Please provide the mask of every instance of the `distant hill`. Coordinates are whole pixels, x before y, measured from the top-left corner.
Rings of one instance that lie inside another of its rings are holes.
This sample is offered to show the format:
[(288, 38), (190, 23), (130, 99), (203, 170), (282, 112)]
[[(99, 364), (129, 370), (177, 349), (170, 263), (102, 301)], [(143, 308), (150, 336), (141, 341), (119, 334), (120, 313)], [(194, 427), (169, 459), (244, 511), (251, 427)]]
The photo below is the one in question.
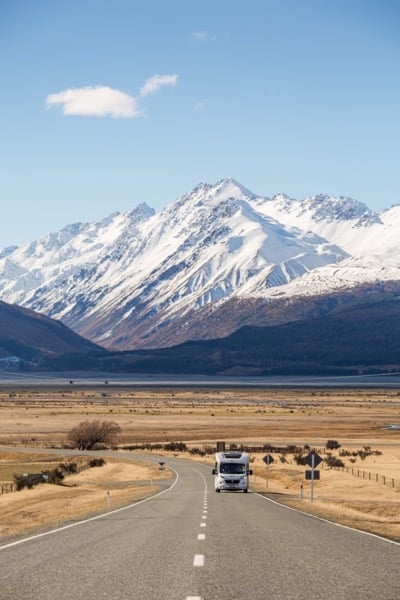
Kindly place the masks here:
[(53, 357), (68, 353), (84, 353), (98, 351), (100, 347), (76, 334), (61, 323), (27, 309), (0, 301), (0, 366), (6, 366), (10, 363), (14, 364), (20, 362), (28, 364), (32, 363), (38, 364), (45, 358)]
[[(246, 326), (225, 338), (201, 341), (186, 342), (176, 346), (162, 349), (105, 353), (100, 356), (92, 353), (87, 356), (86, 367), (112, 372), (186, 374), (256, 375), (281, 374), (332, 374), (385, 372), (400, 369), (400, 296), (376, 297), (340, 306), (336, 305), (328, 316), (311, 318), (269, 327)], [(77, 369), (82, 364), (82, 358), (71, 356), (49, 362), (53, 368)]]

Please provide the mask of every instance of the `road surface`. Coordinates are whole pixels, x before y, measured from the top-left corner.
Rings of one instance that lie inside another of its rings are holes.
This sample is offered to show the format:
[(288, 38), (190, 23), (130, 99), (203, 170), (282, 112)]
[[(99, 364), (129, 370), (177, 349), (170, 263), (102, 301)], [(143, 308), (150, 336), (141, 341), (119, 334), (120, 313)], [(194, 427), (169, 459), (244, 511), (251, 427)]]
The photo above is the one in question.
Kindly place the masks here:
[(316, 519), (278, 505), (255, 493), (215, 493), (210, 467), (177, 459), (169, 459), (167, 464), (175, 469), (176, 477), (169, 489), (154, 497), (122, 510), (112, 511), (100, 518), (70, 525), (55, 532), (0, 546), (0, 600), (262, 600), (398, 600), (400, 596), (400, 545)]
[(90, 373), (86, 372), (72, 373), (58, 373), (54, 372), (46, 373), (38, 372), (28, 373), (0, 371), (0, 387), (38, 386), (45, 387), (65, 386), (70, 387), (89, 386), (154, 387), (178, 387), (215, 388), (219, 387), (258, 388), (294, 388), (298, 389), (327, 388), (345, 388), (349, 389), (360, 388), (400, 389), (400, 373), (396, 372), (384, 374), (337, 376), (267, 376), (245, 377), (212, 376), (200, 375), (196, 376), (188, 375), (173, 376), (167, 375), (129, 375), (114, 373)]

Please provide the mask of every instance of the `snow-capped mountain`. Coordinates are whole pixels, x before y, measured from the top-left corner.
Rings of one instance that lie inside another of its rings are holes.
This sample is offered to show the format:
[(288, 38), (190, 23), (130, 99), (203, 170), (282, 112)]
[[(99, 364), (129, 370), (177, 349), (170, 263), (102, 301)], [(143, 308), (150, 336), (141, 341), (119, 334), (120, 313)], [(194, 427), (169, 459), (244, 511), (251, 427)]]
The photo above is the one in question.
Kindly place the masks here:
[(231, 178), (213, 185), (201, 184), (157, 214), (144, 203), (128, 213), (115, 213), (98, 223), (74, 224), (31, 244), (0, 253), (0, 299), (22, 305), (62, 321), (79, 333), (100, 344), (121, 349), (150, 346), (156, 333), (162, 346), (161, 329), (177, 320), (188, 319), (186, 339), (190, 339), (190, 317), (199, 309), (235, 298), (273, 298), (277, 296), (317, 294), (340, 287), (349, 287), (375, 279), (400, 279), (400, 207), (394, 207), (379, 215), (352, 199), (319, 196), (298, 202), (281, 194), (271, 199), (256, 196)]

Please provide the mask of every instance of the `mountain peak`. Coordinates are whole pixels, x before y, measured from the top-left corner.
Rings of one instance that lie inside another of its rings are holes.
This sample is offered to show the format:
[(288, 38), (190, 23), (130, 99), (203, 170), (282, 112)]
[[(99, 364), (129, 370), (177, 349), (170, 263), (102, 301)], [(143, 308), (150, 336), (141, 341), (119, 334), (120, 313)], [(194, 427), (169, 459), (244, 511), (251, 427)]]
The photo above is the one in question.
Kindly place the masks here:
[[(115, 213), (96, 223), (71, 225), (48, 237), (0, 258), (0, 298), (31, 308), (63, 321), (85, 336), (121, 348), (136, 344), (151, 344), (156, 332), (160, 341), (164, 330), (199, 308), (237, 298), (248, 300), (254, 296), (269, 298), (273, 289), (279, 287), (279, 294), (291, 294), (290, 280), (297, 280), (296, 292), (311, 286), (323, 290), (328, 277), (321, 270), (330, 265), (329, 280), (333, 288), (346, 268), (350, 267), (355, 286), (367, 277), (379, 279), (387, 278), (389, 259), (396, 262), (398, 254), (392, 250), (398, 247), (400, 217), (395, 209), (381, 218), (361, 203), (349, 198), (321, 194), (297, 201), (282, 193), (270, 198), (255, 195), (233, 178), (225, 178), (214, 184), (202, 183), (157, 213), (144, 202), (124, 213)], [(372, 250), (375, 258), (370, 269), (363, 267), (369, 263), (361, 258), (371, 256)], [(186, 324), (188, 340), (191, 330), (189, 316)], [(390, 273), (396, 278), (397, 262)], [(361, 259), (350, 264), (348, 256)], [(312, 283), (309, 275), (315, 272)]]
[(137, 206), (127, 213), (129, 218), (131, 222), (138, 223), (151, 217), (155, 215), (155, 210), (148, 206), (146, 202), (139, 203)]
[(218, 182), (212, 187), (220, 194), (225, 196), (229, 195), (232, 197), (243, 196), (249, 198), (254, 198), (255, 196), (251, 191), (236, 180), (232, 178), (225, 178)]

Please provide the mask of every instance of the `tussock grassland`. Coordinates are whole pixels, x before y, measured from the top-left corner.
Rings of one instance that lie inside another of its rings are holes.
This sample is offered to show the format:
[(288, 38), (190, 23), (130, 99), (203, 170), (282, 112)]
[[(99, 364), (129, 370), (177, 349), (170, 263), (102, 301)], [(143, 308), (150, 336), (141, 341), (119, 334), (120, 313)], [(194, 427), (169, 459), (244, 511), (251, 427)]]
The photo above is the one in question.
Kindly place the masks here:
[[(52, 462), (51, 447), (63, 448), (68, 430), (83, 420), (110, 419), (123, 429), (118, 440), (119, 446), (174, 441), (183, 441), (200, 449), (221, 440), (234, 444), (307, 445), (320, 451), (323, 459), (326, 440), (338, 440), (342, 448), (354, 453), (366, 446), (381, 453), (364, 457), (347, 456), (342, 459), (347, 467), (373, 474), (371, 480), (320, 465), (321, 480), (315, 483), (314, 502), (310, 503), (310, 482), (304, 480), (305, 467), (297, 465), (292, 455), (287, 455), (283, 463), (279, 453), (273, 454), (275, 460), (268, 470), (268, 489), (266, 483), (266, 468), (262, 460), (263, 453), (252, 453), (251, 487), (281, 502), (350, 525), (400, 540), (400, 431), (387, 426), (400, 423), (400, 393), (395, 390), (330, 390), (121, 388), (108, 385), (81, 389), (76, 384), (56, 389), (45, 388), (0, 390), (0, 446), (7, 447), (7, 455), (0, 451), (0, 463), (39, 461), (37, 456), (20, 456), (12, 448), (36, 446), (43, 449), (42, 461)], [(108, 509), (106, 491), (110, 487), (113, 505), (130, 502), (155, 490), (154, 480), (168, 474), (148, 465), (143, 471), (131, 463), (108, 461), (106, 466), (85, 471), (66, 480), (69, 487), (44, 485), (34, 489), (0, 496), (0, 538), (49, 523), (58, 523), (86, 514)], [(394, 480), (394, 485), (384, 485), (376, 480), (376, 475)], [(211, 464), (212, 456), (197, 458)], [(332, 451), (333, 456), (339, 456), (339, 451)], [(150, 479), (154, 486), (145, 486)]]
[[(46, 525), (57, 525), (125, 505), (153, 494), (161, 489), (159, 485), (162, 479), (170, 476), (168, 470), (160, 471), (156, 465), (127, 462), (107, 458), (107, 463), (103, 466), (89, 469), (73, 475), (66, 476), (62, 485), (41, 484), (33, 488), (0, 495), (0, 542), (16, 534), (32, 532)], [(0, 459), (11, 460), (7, 453), (0, 452)], [(18, 455), (14, 460), (18, 467)], [(57, 465), (61, 457), (57, 457)]]

